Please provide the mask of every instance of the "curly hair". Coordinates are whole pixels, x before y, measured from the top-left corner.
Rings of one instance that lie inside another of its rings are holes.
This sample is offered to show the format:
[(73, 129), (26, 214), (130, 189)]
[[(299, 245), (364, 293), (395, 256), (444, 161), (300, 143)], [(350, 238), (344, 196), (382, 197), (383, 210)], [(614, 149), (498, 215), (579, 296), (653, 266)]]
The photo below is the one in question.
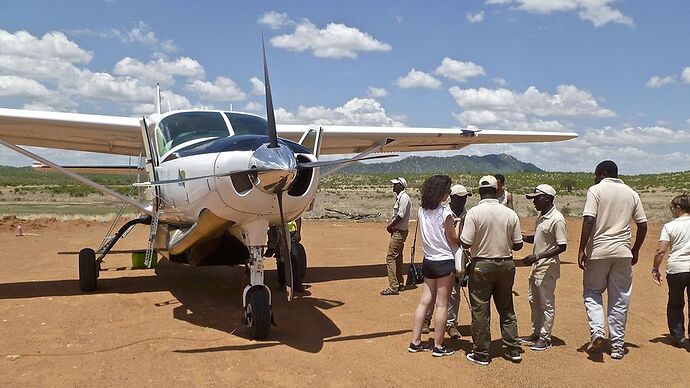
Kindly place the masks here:
[(685, 212), (689, 212), (690, 214), (690, 195), (686, 192), (682, 194), (675, 197), (671, 202), (671, 206), (675, 207), (676, 206), (677, 206)]
[(446, 175), (435, 175), (426, 179), (423, 184), (421, 190), (421, 207), (428, 210), (437, 208), (446, 195), (449, 195), (452, 181), (450, 177)]

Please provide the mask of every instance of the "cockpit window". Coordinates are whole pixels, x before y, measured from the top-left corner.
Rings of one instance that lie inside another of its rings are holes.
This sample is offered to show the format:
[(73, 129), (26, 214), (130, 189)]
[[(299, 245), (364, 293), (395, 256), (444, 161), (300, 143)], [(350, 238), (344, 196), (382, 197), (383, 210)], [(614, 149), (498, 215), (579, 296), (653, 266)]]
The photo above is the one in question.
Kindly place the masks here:
[(174, 147), (185, 142), (196, 139), (214, 137), (225, 137), (230, 135), (223, 117), (217, 112), (200, 112), (183, 112), (174, 114), (163, 119), (156, 128), (157, 147), (161, 156)]
[(225, 112), (226, 117), (228, 118), (231, 124), (234, 135), (268, 135), (267, 126), (267, 122), (264, 118), (252, 115), (233, 112)]

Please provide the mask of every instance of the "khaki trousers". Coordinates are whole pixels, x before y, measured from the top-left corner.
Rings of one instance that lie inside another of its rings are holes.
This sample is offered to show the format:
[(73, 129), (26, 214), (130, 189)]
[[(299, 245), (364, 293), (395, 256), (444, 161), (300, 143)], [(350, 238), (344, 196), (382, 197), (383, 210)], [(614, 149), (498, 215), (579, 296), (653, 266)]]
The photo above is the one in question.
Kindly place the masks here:
[(555, 315), (555, 291), (557, 279), (553, 276), (548, 274), (541, 278), (530, 277), (529, 281), (528, 298), (531, 309), (532, 332), (544, 340), (551, 341), (551, 336)]
[(386, 260), (389, 285), (390, 289), (396, 292), (400, 286), (404, 285), (403, 272), (402, 268), (403, 264), (403, 253), (404, 243), (408, 235), (408, 231), (395, 230), (391, 235), (389, 243), (388, 251)]

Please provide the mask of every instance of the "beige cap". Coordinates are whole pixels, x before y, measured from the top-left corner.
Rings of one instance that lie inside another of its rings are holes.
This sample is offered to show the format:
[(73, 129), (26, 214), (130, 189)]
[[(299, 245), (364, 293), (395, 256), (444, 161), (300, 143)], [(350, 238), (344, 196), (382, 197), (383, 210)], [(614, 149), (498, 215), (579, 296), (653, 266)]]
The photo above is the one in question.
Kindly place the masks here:
[(497, 185), (497, 180), (494, 176), (490, 175), (486, 176), (483, 176), (479, 181), (479, 188), (489, 188), (489, 187), (493, 188), (497, 188), (498, 184)]
[(396, 184), (400, 184), (405, 188), (407, 188), (407, 183), (405, 179), (401, 177), (400, 177), (390, 180), (391, 183)]
[(533, 193), (526, 194), (526, 198), (531, 199), (543, 194), (548, 195), (552, 197), (556, 197), (556, 190), (551, 186), (547, 184), (540, 184), (535, 188)]
[(460, 196), (472, 196), (472, 193), (471, 193), (466, 190), (465, 186), (458, 184), (451, 186), (450, 193), (452, 197), (453, 195)]

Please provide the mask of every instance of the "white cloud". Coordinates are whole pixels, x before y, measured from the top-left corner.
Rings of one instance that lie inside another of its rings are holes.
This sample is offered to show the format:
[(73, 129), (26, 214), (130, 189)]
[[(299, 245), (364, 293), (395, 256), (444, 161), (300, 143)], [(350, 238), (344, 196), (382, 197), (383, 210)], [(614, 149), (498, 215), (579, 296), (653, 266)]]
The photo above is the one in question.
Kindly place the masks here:
[(662, 77), (658, 76), (653, 76), (647, 81), (645, 85), (650, 88), (658, 88), (670, 83), (674, 83), (674, 78), (671, 76)]
[(440, 81), (429, 74), (415, 69), (412, 69), (406, 76), (398, 78), (396, 82), (397, 85), (402, 88), (419, 88), (438, 89), (441, 85)]
[(201, 98), (213, 101), (236, 101), (246, 99), (246, 95), (237, 85), (233, 80), (225, 77), (217, 77), (214, 82), (196, 80), (187, 85), (188, 90), (200, 96)]
[(43, 84), (34, 80), (15, 76), (4, 76), (0, 75), (0, 97), (20, 97), (25, 98), (48, 97), (54, 94), (48, 90)]
[(685, 84), (690, 84), (690, 67), (685, 67), (682, 72), (681, 77), (681, 78)]
[(521, 10), (526, 12), (542, 14), (549, 14), (555, 12), (576, 12), (581, 19), (591, 22), (596, 27), (600, 27), (610, 23), (616, 23), (630, 26), (634, 26), (634, 22), (632, 18), (623, 14), (621, 11), (610, 6), (614, 0), (487, 0), (485, 4), (500, 5), (515, 4), (514, 9)]
[(508, 85), (508, 83), (505, 79), (501, 78), (493, 78), (493, 82), (498, 85), (500, 86), (504, 86)]
[(329, 108), (322, 106), (315, 106), (311, 107), (299, 106), (296, 112), (290, 112), (282, 108), (276, 109), (275, 113), (277, 122), (287, 124), (359, 125), (362, 126), (402, 126), (403, 124), (388, 116), (385, 110), (377, 100), (366, 98), (354, 98), (339, 107), (333, 108)]
[(265, 25), (272, 29), (279, 29), (286, 26), (292, 22), (287, 13), (281, 13), (274, 11), (269, 11), (264, 14), (256, 21), (260, 24)]
[(304, 19), (297, 26), (293, 33), (273, 37), (270, 41), (273, 46), (299, 52), (311, 50), (313, 55), (317, 57), (338, 59), (343, 58), (357, 58), (359, 52), (363, 51), (367, 52), (372, 51), (384, 52), (392, 50), (390, 45), (375, 39), (369, 34), (352, 27), (337, 23), (330, 23), (323, 29), (318, 28), (308, 20)]
[(583, 139), (593, 144), (607, 144), (612, 143), (617, 145), (634, 146), (641, 146), (653, 144), (671, 144), (686, 143), (690, 142), (690, 132), (683, 130), (675, 130), (662, 126), (655, 126), (651, 127), (632, 127), (620, 128), (606, 127), (599, 129), (589, 129), (586, 133)]
[(19, 31), (13, 34), (4, 30), (0, 30), (0, 55), (24, 58), (40, 59), (45, 58), (55, 58), (68, 63), (89, 63), (93, 57), (93, 53), (82, 49), (75, 43), (71, 41), (61, 32), (50, 32), (45, 34), (39, 39), (25, 31)]
[(449, 79), (461, 82), (466, 82), (468, 78), (486, 75), (483, 67), (472, 62), (464, 62), (445, 57), (442, 61), (441, 65), (436, 69), (436, 73)]
[(265, 114), (265, 109), (263, 104), (257, 102), (251, 101), (245, 105), (244, 110), (248, 111), (249, 112), (260, 112)]
[(257, 95), (265, 95), (265, 86), (263, 82), (263, 81), (256, 77), (251, 77), (250, 81), (252, 85), (252, 94)]
[(120, 37), (124, 42), (136, 42), (142, 44), (143, 46), (169, 53), (180, 50), (173, 44), (172, 40), (166, 39), (163, 40), (159, 39), (146, 23), (139, 21), (137, 25), (130, 30), (121, 34)]
[(485, 16), (484, 11), (482, 11), (475, 13), (467, 12), (466, 14), (466, 18), (469, 23), (479, 23), (483, 21)]
[(374, 98), (383, 98), (388, 96), (389, 95), (388, 91), (384, 88), (369, 87), (367, 93), (368, 96)]
[(136, 59), (129, 57), (125, 57), (114, 65), (113, 74), (138, 78), (143, 82), (154, 84), (157, 82), (165, 87), (169, 87), (175, 83), (174, 76), (181, 76), (187, 78), (205, 78), (205, 73), (203, 66), (196, 61), (188, 57), (182, 57), (170, 62), (161, 58), (147, 63), (143, 63)]

